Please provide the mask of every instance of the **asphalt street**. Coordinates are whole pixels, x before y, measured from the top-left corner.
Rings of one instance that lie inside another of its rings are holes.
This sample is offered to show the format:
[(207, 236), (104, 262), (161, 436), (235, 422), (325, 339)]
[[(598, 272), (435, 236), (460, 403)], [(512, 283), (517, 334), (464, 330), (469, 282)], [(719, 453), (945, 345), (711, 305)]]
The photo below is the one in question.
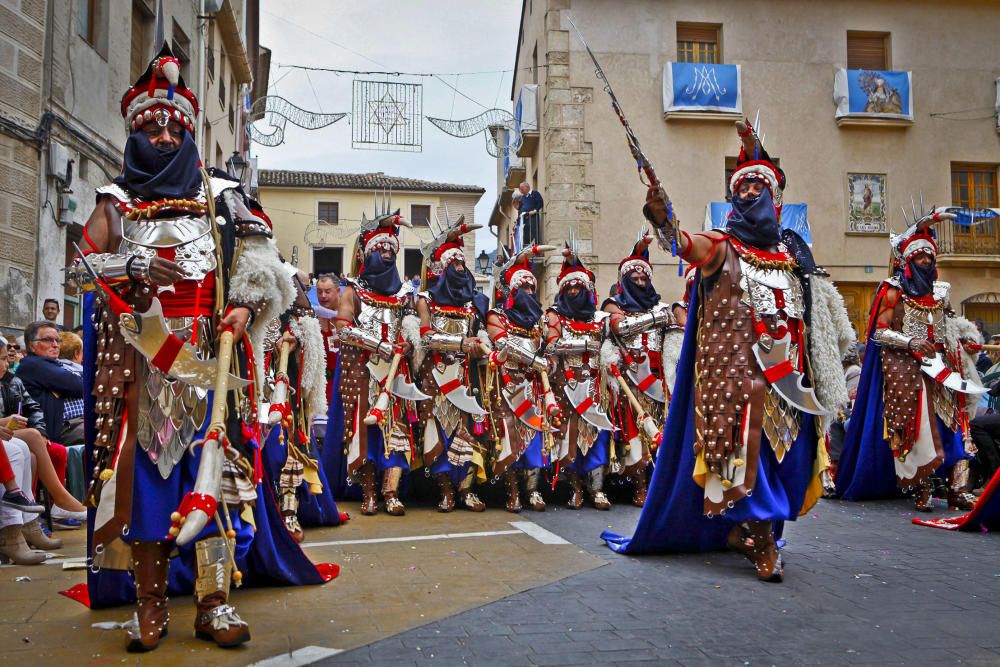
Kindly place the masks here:
[[(545, 513), (528, 512), (523, 516), (608, 562), (604, 565), (334, 656), (321, 664), (344, 666), (360, 664), (583, 665), (603, 664), (732, 665), (1000, 665), (1000, 535), (957, 533), (911, 525), (911, 504), (905, 500), (857, 503), (823, 500), (806, 516), (786, 528), (786, 581), (779, 585), (756, 582), (751, 565), (735, 553), (630, 557), (614, 554), (597, 539), (605, 527), (630, 535), (640, 512), (620, 503), (607, 513), (550, 506)], [(949, 513), (939, 505), (935, 515)]]

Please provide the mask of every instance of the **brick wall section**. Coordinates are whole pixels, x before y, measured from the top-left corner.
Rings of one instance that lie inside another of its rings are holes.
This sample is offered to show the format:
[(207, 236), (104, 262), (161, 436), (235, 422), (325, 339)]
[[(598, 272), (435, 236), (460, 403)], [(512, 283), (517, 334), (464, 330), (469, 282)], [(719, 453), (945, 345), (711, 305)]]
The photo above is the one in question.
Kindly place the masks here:
[[(24, 327), (32, 318), (34, 301), (33, 295), (37, 238), (38, 182), (39, 156), (34, 146), (6, 134), (0, 134), (0, 238), (4, 239), (0, 246), (0, 328), (8, 332)], [(37, 126), (41, 113), (42, 65), (44, 38), (45, 0), (0, 0), (0, 114), (32, 130)]]
[[(579, 250), (585, 262), (590, 262), (593, 251), (593, 230), (600, 213), (594, 185), (587, 182), (586, 167), (593, 159), (592, 144), (585, 140), (585, 126), (584, 105), (592, 100), (594, 90), (589, 87), (573, 87), (570, 82), (569, 64), (571, 32), (561, 29), (561, 10), (569, 10), (570, 0), (550, 0), (546, 17), (546, 39), (547, 89), (542, 108), (543, 143), (546, 156), (545, 169), (546, 176), (544, 241), (552, 245), (561, 245), (563, 239), (567, 239), (571, 228), (575, 230)], [(562, 259), (560, 253), (551, 253), (546, 262), (542, 299), (544, 304), (554, 298), (555, 285)]]

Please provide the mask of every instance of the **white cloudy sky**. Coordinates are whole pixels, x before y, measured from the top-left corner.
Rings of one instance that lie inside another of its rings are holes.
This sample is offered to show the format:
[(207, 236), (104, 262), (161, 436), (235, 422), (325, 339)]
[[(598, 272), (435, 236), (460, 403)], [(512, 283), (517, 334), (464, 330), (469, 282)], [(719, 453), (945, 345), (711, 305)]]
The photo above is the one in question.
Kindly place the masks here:
[[(423, 83), (423, 115), (463, 120), (494, 106), (510, 110), (511, 71), (514, 60), (521, 0), (262, 0), (260, 41), (273, 52), (269, 94), (278, 95), (307, 110), (328, 113), (352, 111), (352, 83), (355, 78)], [(285, 144), (272, 148), (253, 145), (261, 167), (337, 172), (383, 172), (392, 175), (482, 186), (486, 191), (476, 210), (477, 221), (486, 222), (496, 197), (496, 160), (487, 153), (482, 135), (464, 139), (450, 137), (425, 120), (423, 124), (423, 151), (418, 153), (357, 150), (351, 148), (351, 126), (346, 118), (331, 126), (311, 132), (287, 125)], [(457, 93), (436, 78), (392, 78), (288, 69), (282, 64), (357, 70), (451, 73), (441, 78), (463, 94)]]

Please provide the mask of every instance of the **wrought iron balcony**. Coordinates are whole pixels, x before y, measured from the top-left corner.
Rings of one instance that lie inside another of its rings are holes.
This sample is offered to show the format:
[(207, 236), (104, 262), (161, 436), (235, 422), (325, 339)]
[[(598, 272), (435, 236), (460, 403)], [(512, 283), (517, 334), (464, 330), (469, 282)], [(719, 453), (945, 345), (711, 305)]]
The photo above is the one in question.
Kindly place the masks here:
[(953, 222), (947, 221), (937, 226), (937, 240), (939, 259), (942, 263), (955, 264), (960, 262), (981, 263), (986, 262), (1000, 264), (1000, 219), (994, 218), (972, 226), (966, 226)]

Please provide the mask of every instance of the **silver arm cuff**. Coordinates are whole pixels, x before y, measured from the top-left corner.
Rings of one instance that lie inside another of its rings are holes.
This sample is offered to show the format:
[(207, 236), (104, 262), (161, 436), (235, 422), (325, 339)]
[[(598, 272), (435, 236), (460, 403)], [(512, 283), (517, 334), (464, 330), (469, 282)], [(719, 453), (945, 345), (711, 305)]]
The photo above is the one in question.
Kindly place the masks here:
[(463, 351), (464, 337), (458, 334), (449, 334), (437, 332), (432, 332), (424, 336), (422, 341), (425, 347), (432, 350), (448, 352), (459, 352)]
[(387, 342), (380, 340), (370, 333), (350, 325), (346, 325), (340, 332), (341, 341), (344, 344), (355, 346), (378, 354), (384, 358), (389, 359), (393, 356), (393, 346)]
[(559, 356), (564, 355), (571, 355), (587, 353), (597, 353), (600, 349), (600, 343), (594, 339), (576, 338), (574, 339), (560, 339), (556, 341), (545, 350), (547, 354)]
[(658, 326), (663, 326), (669, 323), (669, 315), (664, 310), (657, 308), (656, 310), (638, 315), (633, 315), (625, 316), (624, 320), (620, 321), (617, 327), (616, 333), (620, 336), (629, 336), (637, 334)]
[(522, 365), (527, 366), (539, 372), (548, 370), (548, 363), (544, 357), (530, 350), (524, 348), (513, 339), (508, 337), (503, 338), (496, 342), (497, 351), (504, 352), (511, 359)]
[[(109, 284), (114, 284), (127, 281), (130, 277), (127, 272), (127, 265), (130, 257), (121, 254), (105, 253), (92, 253), (86, 256), (87, 261), (98, 276)], [(71, 266), (66, 269), (67, 279), (84, 291), (92, 291), (97, 287), (92, 276), (85, 266), (80, 258), (76, 258)]]
[(914, 339), (890, 328), (886, 327), (878, 330), (875, 334), (875, 338), (878, 343), (884, 347), (899, 349), (911, 349), (911, 344)]

